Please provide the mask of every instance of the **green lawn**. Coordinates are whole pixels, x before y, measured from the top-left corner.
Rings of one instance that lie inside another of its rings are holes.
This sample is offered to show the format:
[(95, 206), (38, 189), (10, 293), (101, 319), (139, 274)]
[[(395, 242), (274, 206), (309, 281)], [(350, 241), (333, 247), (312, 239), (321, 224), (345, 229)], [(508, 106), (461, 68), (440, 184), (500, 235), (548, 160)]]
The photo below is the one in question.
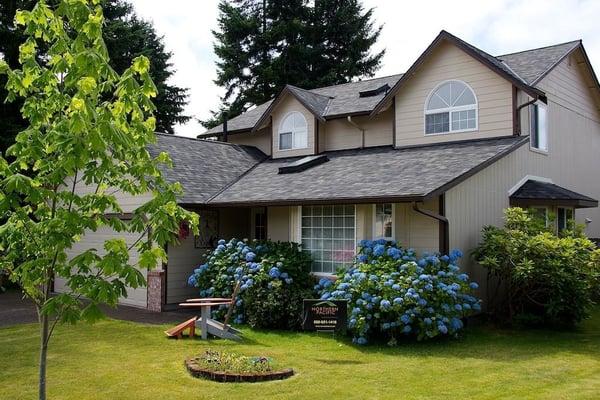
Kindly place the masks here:
[[(90, 326), (85, 324), (59, 328), (51, 344), (49, 360), (49, 399), (264, 399), (439, 399), (598, 399), (600, 391), (600, 309), (593, 316), (576, 332), (520, 331), (501, 331), (483, 327), (472, 327), (461, 340), (403, 344), (393, 348), (383, 346), (355, 347), (350, 343), (312, 334), (244, 331), (246, 340), (240, 344), (226, 341), (168, 340), (162, 335), (163, 327), (108, 320)], [(201, 351), (208, 346), (250, 355), (265, 355), (274, 357), (279, 365), (293, 367), (298, 374), (288, 380), (263, 383), (227, 384), (206, 381), (189, 377), (183, 366), (184, 357)], [(36, 397), (37, 331), (35, 324), (0, 328), (0, 399), (22, 399)]]

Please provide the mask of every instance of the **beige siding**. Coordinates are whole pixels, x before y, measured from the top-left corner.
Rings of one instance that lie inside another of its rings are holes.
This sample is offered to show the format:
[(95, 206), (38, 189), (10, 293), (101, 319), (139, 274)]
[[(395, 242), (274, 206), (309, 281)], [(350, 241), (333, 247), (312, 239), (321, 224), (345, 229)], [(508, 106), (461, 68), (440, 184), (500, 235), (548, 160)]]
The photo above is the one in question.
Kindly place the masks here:
[[(313, 114), (300, 103), (297, 99), (290, 95), (288, 95), (272, 110), (273, 124), (273, 158), (292, 157), (296, 156), (311, 155), (315, 153), (315, 118)], [(279, 150), (279, 130), (282, 122), (287, 115), (295, 111), (300, 112), (306, 118), (308, 129), (308, 147), (305, 149), (289, 150)]]
[[(396, 97), (396, 145), (401, 146), (469, 139), (512, 135), (512, 84), (481, 63), (453, 45), (445, 43), (439, 46), (418, 69), (413, 77), (405, 83)], [(474, 91), (478, 101), (479, 127), (478, 131), (424, 136), (424, 113), (425, 101), (432, 90), (440, 83), (452, 79), (462, 80), (467, 83)]]
[[(527, 175), (548, 178), (559, 185), (600, 200), (600, 180), (597, 175), (600, 170), (600, 123), (567, 109), (550, 99), (548, 108), (549, 150), (547, 155), (531, 151), (527, 144), (447, 192), (446, 199), (446, 212), (450, 222), (450, 244), (452, 248), (460, 248), (466, 255), (478, 244), (482, 227), (486, 225), (502, 225), (503, 209), (509, 206), (508, 191)], [(576, 220), (583, 224), (588, 217), (592, 222), (586, 226), (589, 237), (600, 237), (600, 209), (596, 208), (575, 210)], [(466, 256), (463, 262), (479, 281), (483, 283), (484, 271), (480, 268), (476, 268)]]
[(282, 206), (280, 207), (268, 207), (267, 212), (267, 235), (271, 241), (290, 241), (291, 236), (290, 233), (290, 207), (286, 206)]
[[(325, 124), (322, 124), (319, 133), (321, 140), (320, 151), (325, 151), (360, 148), (363, 145), (362, 140), (362, 131), (348, 122), (346, 118), (327, 121)], [(368, 116), (358, 117), (351, 118), (364, 132), (365, 147), (388, 145), (392, 145), (393, 141), (392, 133), (393, 129), (393, 110), (390, 108), (370, 120)]]
[[(95, 232), (91, 231), (87, 231), (80, 241), (74, 244), (72, 248), (67, 251), (67, 256), (71, 258), (91, 248), (97, 249), (97, 254), (101, 256), (105, 255), (104, 244), (106, 240), (118, 238), (124, 238), (128, 246), (132, 245), (139, 237), (140, 233), (116, 232), (108, 227), (102, 227)], [(127, 288), (127, 297), (121, 298), (118, 303), (139, 307), (146, 307), (147, 303), (147, 294), (146, 287), (135, 288)], [(61, 293), (69, 290), (64, 279), (56, 277), (54, 285), (55, 291)], [(135, 265), (138, 261), (138, 254), (134, 249), (130, 253), (130, 264)], [(146, 270), (141, 270), (142, 274), (146, 277)]]
[(243, 145), (253, 146), (259, 149), (267, 155), (271, 155), (271, 127), (269, 126), (254, 133), (245, 133), (233, 134), (228, 136), (228, 142)]
[(189, 235), (186, 239), (182, 240), (177, 244), (169, 245), (167, 250), (168, 252), (167, 277), (166, 281), (167, 291), (166, 304), (172, 304), (182, 302), (189, 298), (197, 296), (199, 290), (188, 286), (187, 282), (194, 269), (198, 267), (204, 260), (204, 253), (209, 249), (199, 249), (194, 247), (195, 240), (193, 235)]
[[(116, 200), (121, 207), (124, 213), (128, 213), (132, 212), (143, 204), (151, 200), (153, 195), (150, 192), (136, 196), (126, 193), (114, 188), (109, 188), (104, 191), (105, 193), (114, 195)], [(86, 185), (79, 180), (76, 186), (76, 194), (83, 195), (93, 193), (96, 191), (96, 185)]]
[(546, 93), (551, 100), (588, 118), (600, 121), (600, 115), (598, 109), (598, 93), (594, 94), (590, 89), (594, 84), (587, 68), (583, 62), (583, 56), (579, 49), (569, 56), (558, 65), (544, 78), (539, 82), (538, 87)]
[[(432, 218), (421, 214), (414, 211), (411, 204), (407, 203), (401, 203), (395, 205), (396, 228), (395, 226), (396, 239), (402, 247), (415, 249), (419, 255), (425, 252), (435, 252), (439, 251), (439, 222)], [(438, 214), (438, 201), (428, 201), (423, 204), (419, 204), (420, 208), (429, 210)]]

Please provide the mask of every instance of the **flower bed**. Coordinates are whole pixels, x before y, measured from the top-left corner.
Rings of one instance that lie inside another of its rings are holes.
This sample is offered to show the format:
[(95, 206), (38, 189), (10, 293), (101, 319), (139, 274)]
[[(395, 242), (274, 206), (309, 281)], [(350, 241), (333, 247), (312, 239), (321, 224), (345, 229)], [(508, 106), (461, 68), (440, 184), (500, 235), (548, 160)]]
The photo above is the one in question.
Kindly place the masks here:
[(198, 356), (186, 359), (185, 363), (186, 367), (192, 376), (205, 378), (221, 382), (254, 382), (285, 379), (293, 375), (293, 369), (275, 370), (273, 361), (269, 358), (265, 357), (249, 357), (232, 353), (208, 350)]

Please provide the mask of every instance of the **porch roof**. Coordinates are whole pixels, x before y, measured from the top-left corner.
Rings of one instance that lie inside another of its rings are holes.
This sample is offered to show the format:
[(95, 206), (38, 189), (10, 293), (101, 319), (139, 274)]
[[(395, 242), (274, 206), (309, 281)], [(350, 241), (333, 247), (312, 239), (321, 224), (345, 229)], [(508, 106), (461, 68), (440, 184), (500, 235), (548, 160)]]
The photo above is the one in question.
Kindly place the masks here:
[(330, 161), (297, 173), (279, 174), (279, 168), (298, 160), (298, 158), (270, 159), (258, 164), (207, 201), (208, 205), (230, 206), (269, 205), (281, 205), (354, 202), (361, 203), (383, 201), (420, 201), (437, 196), (527, 142), (529, 138), (509, 136), (501, 138), (475, 140), (397, 149), (388, 146), (371, 148), (325, 152)]
[(510, 197), (511, 205), (528, 207), (529, 206), (554, 205), (559, 206), (571, 206), (577, 208), (597, 207), (599, 201), (590, 197), (570, 190), (552, 183), (539, 181), (530, 179), (521, 185)]

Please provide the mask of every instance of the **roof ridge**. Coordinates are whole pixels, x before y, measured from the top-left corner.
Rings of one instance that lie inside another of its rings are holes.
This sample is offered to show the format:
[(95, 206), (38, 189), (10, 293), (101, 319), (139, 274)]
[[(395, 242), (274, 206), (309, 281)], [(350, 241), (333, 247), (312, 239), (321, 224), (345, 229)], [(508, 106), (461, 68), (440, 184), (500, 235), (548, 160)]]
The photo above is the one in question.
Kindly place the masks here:
[(518, 54), (524, 53), (532, 51), (541, 50), (564, 45), (574, 43), (580, 43), (582, 42), (581, 38), (576, 40), (568, 41), (561, 43), (543, 46), (535, 48), (518, 51), (495, 56), (497, 58)]
[(379, 77), (374, 77), (357, 81), (354, 81), (337, 84), (330, 85), (319, 87), (318, 87), (311, 89), (305, 89), (303, 90), (311, 91), (315, 90), (328, 88), (341, 86), (360, 83), (365, 82), (372, 81), (372, 80), (388, 78), (395, 76), (401, 75), (405, 74), (402, 72), (400, 73), (391, 74)]
[(166, 137), (170, 137), (180, 139), (185, 139), (194, 141), (199, 142), (210, 143), (215, 144), (226, 145), (239, 148), (248, 149), (252, 149), (261, 150), (253, 146), (240, 144), (218, 141), (220, 140), (209, 140), (201, 138), (184, 136), (181, 135), (171, 134), (163, 132), (155, 132), (155, 134)]

